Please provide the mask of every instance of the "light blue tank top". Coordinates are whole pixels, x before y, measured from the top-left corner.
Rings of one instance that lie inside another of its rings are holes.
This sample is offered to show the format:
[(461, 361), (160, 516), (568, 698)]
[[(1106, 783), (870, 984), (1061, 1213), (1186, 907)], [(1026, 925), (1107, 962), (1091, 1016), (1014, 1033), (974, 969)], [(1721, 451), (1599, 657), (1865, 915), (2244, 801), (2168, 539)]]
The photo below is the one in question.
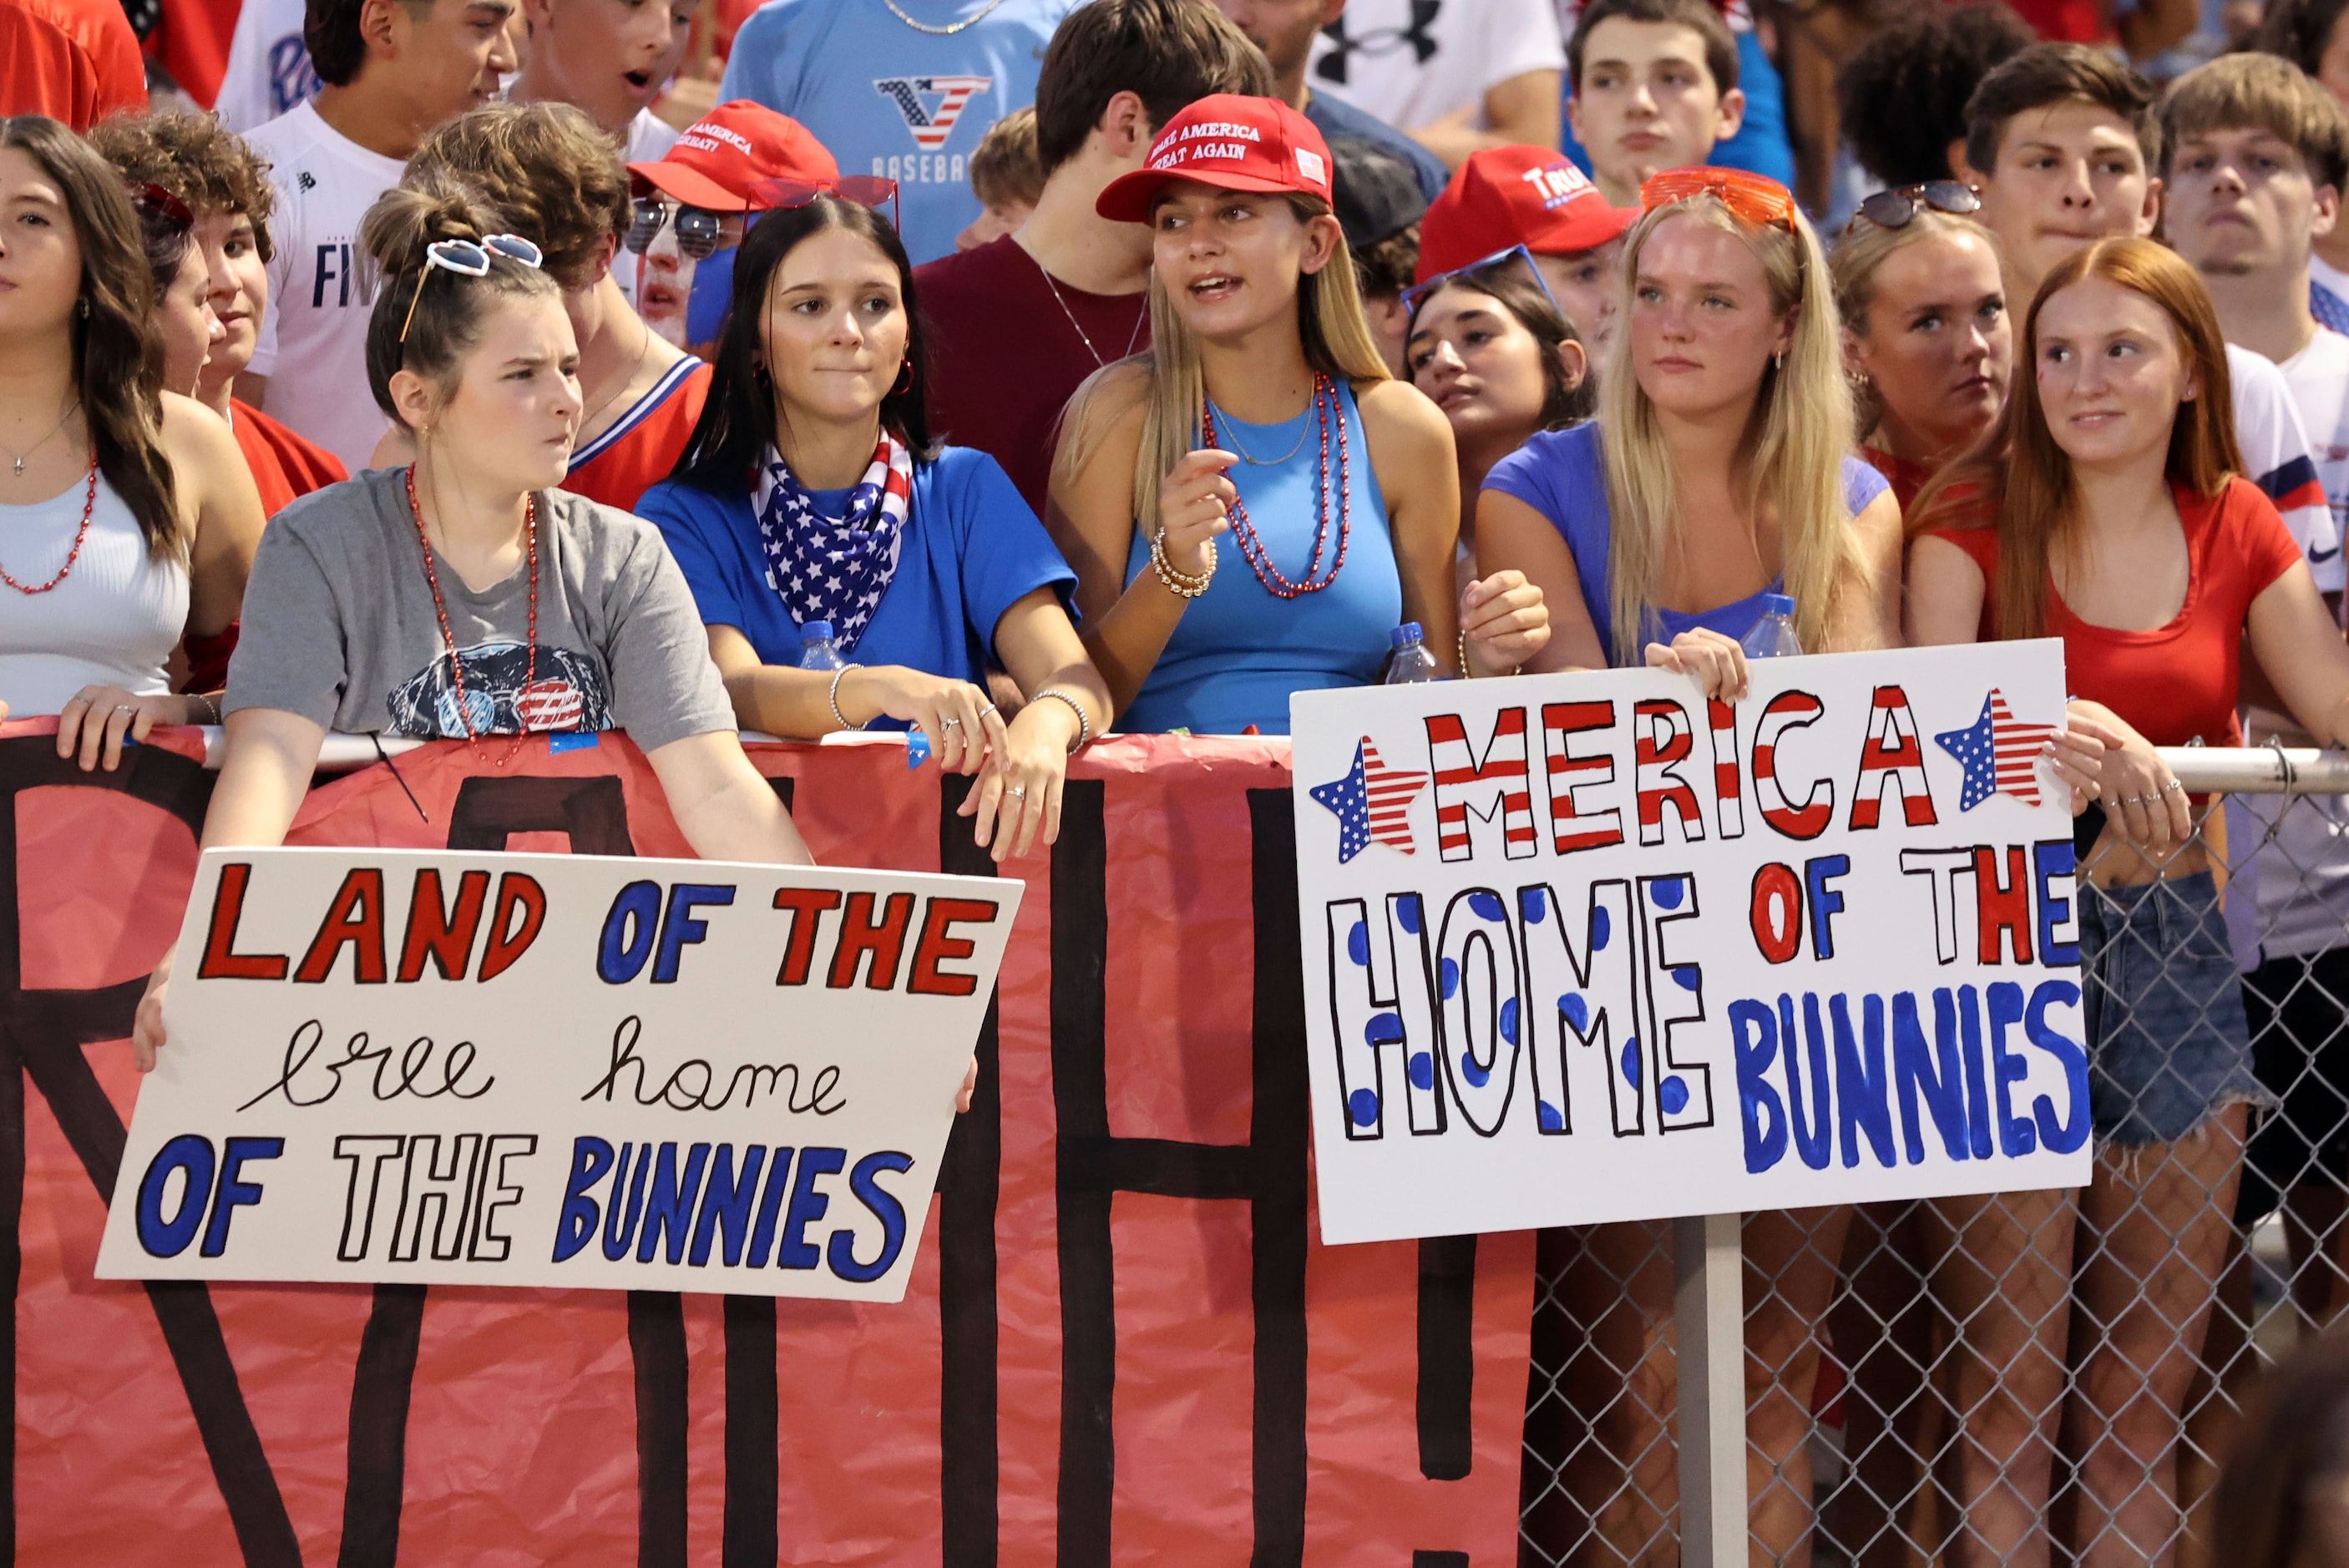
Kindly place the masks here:
[[(1132, 706), (1117, 717), (1116, 728), (1138, 734), (1185, 728), (1199, 734), (1237, 734), (1253, 723), (1264, 734), (1289, 733), (1288, 696), (1295, 691), (1370, 684), (1378, 680), (1392, 629), (1402, 619), (1402, 592), (1391, 531), (1352, 389), (1340, 380), (1337, 398), (1346, 426), (1350, 532), (1343, 566), (1330, 587), (1285, 601), (1261, 585), (1231, 533), (1217, 540), (1218, 566), (1208, 591), (1187, 603), (1174, 633)], [(1269, 560), (1292, 583), (1306, 580), (1319, 515), (1320, 446), (1316, 409), (1309, 404), (1296, 418), (1276, 425), (1248, 424), (1214, 411), (1220, 442), (1262, 459), (1295, 454), (1274, 466), (1237, 463), (1228, 473)], [(1126, 583), (1151, 570), (1148, 541), (1138, 531), (1129, 554)], [(1336, 425), (1330, 439), (1330, 483), (1334, 491), (1340, 472)], [(1323, 569), (1338, 546), (1338, 519), (1331, 515)]]

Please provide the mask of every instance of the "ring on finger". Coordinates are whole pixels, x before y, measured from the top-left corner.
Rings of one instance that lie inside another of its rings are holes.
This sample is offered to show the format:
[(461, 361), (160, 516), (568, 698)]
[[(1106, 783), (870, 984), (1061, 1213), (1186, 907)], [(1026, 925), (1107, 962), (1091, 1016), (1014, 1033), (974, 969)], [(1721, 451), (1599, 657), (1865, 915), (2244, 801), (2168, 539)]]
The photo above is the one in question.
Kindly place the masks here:
[(2160, 793), (2183, 792), (2185, 787), (2178, 780), (2173, 779), (2161, 786)]
[(947, 729), (958, 728), (962, 724), (962, 718), (951, 717), (944, 719), (942, 727)]
[(1029, 792), (1027, 787), (1020, 785), (1014, 785), (1007, 788), (1005, 793), (1012, 798), (1024, 799)]
[(117, 706), (113, 710), (116, 714), (135, 715), (138, 711), (136, 705), (125, 704)]

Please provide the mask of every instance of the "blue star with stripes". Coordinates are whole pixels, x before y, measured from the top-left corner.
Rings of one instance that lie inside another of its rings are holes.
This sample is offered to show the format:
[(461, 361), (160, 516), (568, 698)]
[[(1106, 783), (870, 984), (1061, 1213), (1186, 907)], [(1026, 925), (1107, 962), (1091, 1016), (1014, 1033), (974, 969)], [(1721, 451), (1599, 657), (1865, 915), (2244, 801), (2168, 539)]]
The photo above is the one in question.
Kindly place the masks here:
[(1339, 780), (1309, 789), (1309, 795), (1340, 819), (1340, 863), (1348, 862), (1375, 840), (1408, 854), (1414, 851), (1412, 835), (1404, 812), (1410, 801), (1426, 786), (1426, 773), (1400, 771), (1384, 764), (1368, 736), (1359, 740), (1350, 773)]

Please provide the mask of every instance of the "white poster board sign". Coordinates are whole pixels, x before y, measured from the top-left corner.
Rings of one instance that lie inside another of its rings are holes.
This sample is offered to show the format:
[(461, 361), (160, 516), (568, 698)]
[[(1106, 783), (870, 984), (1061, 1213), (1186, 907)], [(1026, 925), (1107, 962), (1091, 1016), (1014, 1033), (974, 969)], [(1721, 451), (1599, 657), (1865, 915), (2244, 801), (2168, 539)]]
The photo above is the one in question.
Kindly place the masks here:
[(138, 1100), (96, 1270), (100, 1278), (406, 1282), (677, 1290), (896, 1302), (905, 1292), (963, 1080), (1023, 887), (1017, 881), (627, 858), (336, 849), (213, 850), (202, 855), (166, 1000), (170, 1040)]
[(1756, 661), (1745, 701), (1709, 705), (1677, 674), (1619, 671), (1299, 694), (1291, 704), (1299, 872), (1320, 1222), (1325, 1241), (1347, 1242), (2085, 1184), (2092, 1154), (2069, 798), (2036, 753), (2064, 711), (2059, 641)]

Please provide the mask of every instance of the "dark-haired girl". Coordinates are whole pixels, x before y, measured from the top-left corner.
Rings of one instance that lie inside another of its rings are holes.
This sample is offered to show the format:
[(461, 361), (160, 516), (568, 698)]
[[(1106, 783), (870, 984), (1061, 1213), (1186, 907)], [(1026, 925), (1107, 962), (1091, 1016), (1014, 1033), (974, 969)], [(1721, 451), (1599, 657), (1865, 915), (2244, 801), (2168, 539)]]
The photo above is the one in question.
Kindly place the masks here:
[(1404, 357), (1413, 384), (1437, 404), (1453, 430), (1463, 502), (1459, 534), (1465, 557), (1474, 561), (1475, 501), (1491, 469), (1538, 431), (1564, 429), (1590, 418), (1597, 402), (1586, 350), (1573, 325), (1541, 284), (1524, 270), (1506, 263), (1471, 273), (1454, 274), (1418, 299), (1408, 327)]
[[(885, 723), (921, 730), (944, 768), (984, 775), (962, 809), (999, 861), (1055, 840), (1068, 755), (1108, 727), (1112, 705), (1063, 604), (1075, 578), (995, 459), (978, 450), (932, 446), (922, 397), (923, 342), (910, 265), (894, 228), (878, 212), (828, 190), (756, 218), (736, 258), (732, 303), (717, 346), (715, 385), (675, 480), (647, 491), (639, 509), (660, 526), (693, 588), (713, 655), (744, 726), (801, 738)], [(846, 668), (802, 670), (802, 626), (828, 623)], [(990, 652), (1028, 698), (1007, 722), (985, 686)]]
[[(375, 400), (415, 438), (414, 465), (372, 471), (300, 499), (274, 519), (256, 558), (227, 691), (227, 751), (205, 822), (204, 844), (279, 844), (301, 803), (328, 729), (460, 740), (490, 769), (512, 764), (534, 733), (625, 729), (645, 755), (688, 843), (705, 858), (802, 864), (810, 858), (781, 803), (741, 752), (724, 689), (709, 663), (688, 588), (652, 527), (560, 490), (580, 411), (575, 344), (558, 286), (528, 240), (493, 232), (463, 188), (429, 180), (386, 193), (367, 213), (360, 238), (384, 276), (369, 324), (366, 356)], [(143, 1068), (160, 1042), (168, 958), (140, 1006), (134, 1042)]]
[(31, 116), (0, 120), (0, 699), (17, 716), (58, 714), (57, 751), (88, 768), (116, 766), (124, 738), (143, 739), (154, 725), (211, 722), (219, 717), (212, 696), (171, 694), (164, 664), (184, 634), (216, 634), (236, 619), (262, 520), (260, 502), (228, 427), (186, 396), (163, 391), (164, 351), (140, 225), (117, 171), (57, 121)]
[[(2337, 743), (2349, 738), (2349, 653), (2275, 507), (2240, 472), (2226, 350), (2212, 306), (2194, 270), (2161, 245), (2128, 237), (2081, 249), (2046, 277), (2020, 333), (2030, 360), (1999, 423), (1922, 495), (1909, 570), (1909, 633), (1917, 645), (2050, 635), (2062, 638), (2074, 724), (2106, 744), (2095, 778), (2072, 781), (2100, 802), (2082, 865), (2079, 925), (2096, 1165), (2081, 1194), (2013, 1195), (1995, 1226), (2028, 1236), (1986, 1288), (2010, 1308), (1959, 1319), (1957, 1358), (1982, 1396), (1962, 1410), (1969, 1439), (1957, 1459), (1962, 1563), (2044, 1563), (2055, 1412), (2076, 1468), (2075, 1561), (2085, 1565), (2168, 1563), (2176, 1546), (2181, 1409), (2193, 1382), (2229, 1233), (2249, 1103), (2265, 1095), (2251, 1068), (2244, 1012), (2195, 802), (2155, 748), (2237, 743), (2240, 651), (2247, 642), (2303, 727)], [(2088, 1318), (2067, 1402), (2064, 1379), (2071, 1304)], [(1948, 1253), (1962, 1260), (1975, 1241), (1962, 1226), (1950, 1233)]]

